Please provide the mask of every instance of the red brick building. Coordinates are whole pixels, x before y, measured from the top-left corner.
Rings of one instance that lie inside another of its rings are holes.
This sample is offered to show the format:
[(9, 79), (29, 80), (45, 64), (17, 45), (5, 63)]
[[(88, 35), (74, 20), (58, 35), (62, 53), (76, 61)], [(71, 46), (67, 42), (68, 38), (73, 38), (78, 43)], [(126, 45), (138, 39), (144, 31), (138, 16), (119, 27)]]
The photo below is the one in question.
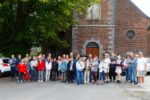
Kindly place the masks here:
[(91, 53), (95, 55), (101, 56), (104, 52), (113, 52), (119, 54), (123, 54), (123, 55), (128, 51), (132, 51), (137, 52), (142, 50), (145, 55), (146, 56), (150, 56), (150, 30), (148, 30), (148, 26), (150, 22), (150, 21), (149, 17), (144, 14), (136, 5), (129, 0), (102, 0), (101, 4), (96, 4), (92, 6), (87, 10), (88, 14), (86, 15), (75, 14), (76, 18), (77, 16), (78, 23), (72, 30), (72, 48), (73, 52), (79, 52), (83, 54), (87, 54)]

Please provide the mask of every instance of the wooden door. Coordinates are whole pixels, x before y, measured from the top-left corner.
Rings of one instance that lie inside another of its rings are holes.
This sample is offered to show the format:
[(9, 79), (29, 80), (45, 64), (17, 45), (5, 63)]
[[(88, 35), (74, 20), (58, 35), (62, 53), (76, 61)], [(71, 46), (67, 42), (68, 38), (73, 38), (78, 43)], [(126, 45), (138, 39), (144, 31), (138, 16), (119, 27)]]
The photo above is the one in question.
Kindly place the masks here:
[(93, 58), (95, 56), (99, 57), (99, 48), (86, 48), (86, 54), (89, 55), (87, 54), (92, 54)]

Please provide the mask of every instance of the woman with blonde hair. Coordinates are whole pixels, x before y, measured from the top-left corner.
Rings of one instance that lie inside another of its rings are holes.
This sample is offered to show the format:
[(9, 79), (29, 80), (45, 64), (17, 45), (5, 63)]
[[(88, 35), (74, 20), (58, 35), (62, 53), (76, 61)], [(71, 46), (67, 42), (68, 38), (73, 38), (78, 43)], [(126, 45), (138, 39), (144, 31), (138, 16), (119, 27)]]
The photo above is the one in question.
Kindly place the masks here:
[(48, 57), (45, 63), (46, 70), (46, 74), (45, 77), (47, 83), (50, 79), (51, 71), (52, 66), (52, 62), (50, 57)]

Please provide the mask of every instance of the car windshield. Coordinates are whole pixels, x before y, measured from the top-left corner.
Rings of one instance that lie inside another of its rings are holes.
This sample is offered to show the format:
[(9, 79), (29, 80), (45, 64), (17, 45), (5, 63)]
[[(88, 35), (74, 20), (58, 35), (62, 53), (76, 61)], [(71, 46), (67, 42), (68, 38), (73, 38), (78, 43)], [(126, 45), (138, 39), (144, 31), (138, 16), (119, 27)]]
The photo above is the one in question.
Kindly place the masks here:
[(9, 63), (9, 59), (3, 59), (3, 63)]
[(150, 63), (150, 58), (146, 58), (146, 62), (149, 63)]

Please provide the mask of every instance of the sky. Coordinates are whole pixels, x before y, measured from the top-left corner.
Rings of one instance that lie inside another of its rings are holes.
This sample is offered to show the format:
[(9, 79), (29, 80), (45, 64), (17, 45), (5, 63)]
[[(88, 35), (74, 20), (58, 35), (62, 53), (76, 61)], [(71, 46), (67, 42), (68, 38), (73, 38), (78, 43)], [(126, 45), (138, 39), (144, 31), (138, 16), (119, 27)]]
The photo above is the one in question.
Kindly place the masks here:
[(131, 0), (134, 4), (135, 2), (135, 6), (136, 5), (149, 17), (150, 17), (150, 0)]

